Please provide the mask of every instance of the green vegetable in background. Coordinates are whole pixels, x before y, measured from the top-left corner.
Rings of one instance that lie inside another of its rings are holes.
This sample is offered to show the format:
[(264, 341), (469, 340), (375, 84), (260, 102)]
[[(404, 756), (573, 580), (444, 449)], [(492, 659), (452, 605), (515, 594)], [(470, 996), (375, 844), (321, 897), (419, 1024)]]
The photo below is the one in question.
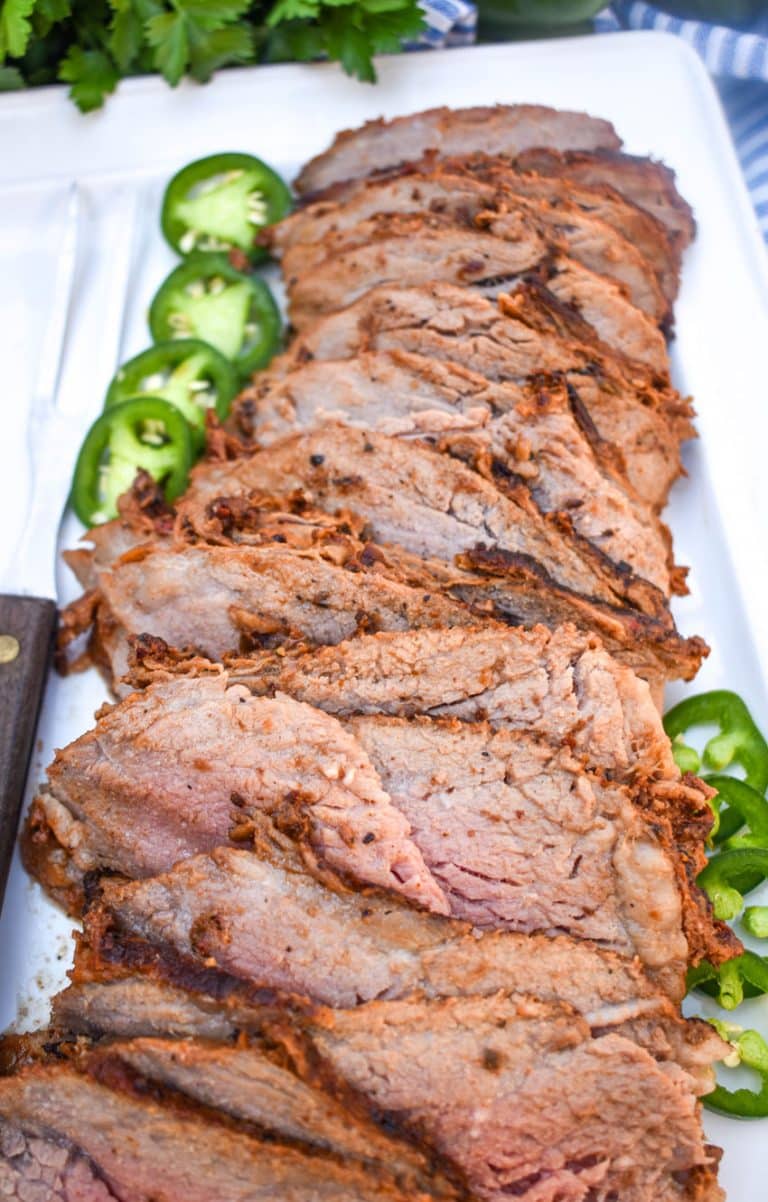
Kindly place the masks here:
[(186, 76), (204, 83), (221, 67), (238, 64), (312, 59), (325, 56), (341, 61), (348, 72), (371, 82), (375, 77), (371, 56), (400, 49), (403, 40), (417, 37), (425, 24), (416, 0), (179, 0), (0, 0), (0, 90), (62, 81), (70, 84), (70, 96), (84, 113), (100, 106), (122, 77), (159, 71), (172, 87)]
[(253, 244), (259, 230), (281, 219), (291, 207), (291, 192), (281, 178), (259, 159), (243, 153), (225, 153), (209, 156), (186, 165), (172, 178), (165, 191), (162, 207), (161, 226), (167, 241), (178, 254), (187, 255), (195, 251), (228, 251), (239, 248), (254, 263), (266, 257), (266, 252)]

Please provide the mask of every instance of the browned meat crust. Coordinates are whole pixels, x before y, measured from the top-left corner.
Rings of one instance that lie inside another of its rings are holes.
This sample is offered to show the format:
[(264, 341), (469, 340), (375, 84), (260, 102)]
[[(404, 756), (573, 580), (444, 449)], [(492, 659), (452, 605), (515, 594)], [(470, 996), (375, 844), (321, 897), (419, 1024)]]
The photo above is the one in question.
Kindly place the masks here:
[(516, 163), (522, 168), (580, 183), (595, 188), (612, 187), (622, 195), (663, 223), (669, 232), (674, 248), (680, 253), (692, 242), (696, 231), (695, 221), (690, 207), (677, 191), (674, 172), (663, 164), (652, 159), (624, 154), (615, 149), (600, 149), (588, 152), (574, 150), (560, 151), (550, 148), (538, 148), (519, 155)]
[(670, 486), (681, 473), (679, 443), (694, 436), (691, 405), (667, 386), (600, 343), (589, 325), (544, 289), (529, 284), (497, 303), (445, 284), (413, 288), (376, 288), (343, 311), (326, 317), (301, 334), (284, 357), (274, 362), (270, 373), (281, 374), (310, 359), (344, 359), (363, 351), (401, 349), (457, 363), (491, 379), (521, 384), (540, 373), (562, 373), (581, 409), (601, 439), (610, 446), (635, 490), (659, 510), (665, 504)]
[(294, 184), (298, 192), (306, 194), (325, 188), (337, 181), (361, 175), (421, 157), (428, 149), (455, 155), (480, 151), (492, 154), (518, 155), (530, 147), (543, 145), (564, 149), (618, 148), (622, 143), (610, 123), (584, 114), (559, 111), (543, 106), (526, 105), (463, 108), (461, 109), (438, 108), (388, 121), (371, 121), (359, 128), (338, 133), (330, 148), (305, 165)]
[(651, 508), (638, 498), (601, 443), (589, 440), (565, 383), (557, 378), (539, 381), (527, 388), (488, 379), (459, 365), (404, 351), (364, 352), (352, 359), (311, 361), (284, 375), (264, 373), (235, 400), (231, 420), (240, 434), (264, 447), (286, 433), (312, 428), (329, 419), (409, 438), (419, 437), (465, 460), (497, 482), (524, 480), (541, 511), (568, 513), (575, 530), (604, 551), (616, 563), (624, 563), (668, 594), (681, 575), (669, 562), (669, 535)]

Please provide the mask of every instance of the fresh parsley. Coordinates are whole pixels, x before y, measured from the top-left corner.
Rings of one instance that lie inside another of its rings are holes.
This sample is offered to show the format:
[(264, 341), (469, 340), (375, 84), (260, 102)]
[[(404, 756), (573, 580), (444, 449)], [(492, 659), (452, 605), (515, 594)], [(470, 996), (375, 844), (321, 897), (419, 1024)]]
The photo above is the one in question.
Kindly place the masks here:
[(417, 37), (425, 25), (417, 0), (115, 0), (0, 0), (0, 91), (59, 81), (68, 82), (72, 99), (84, 113), (101, 106), (125, 76), (158, 72), (174, 87), (186, 76), (205, 83), (220, 67), (238, 64), (328, 58), (340, 61), (348, 73), (366, 81), (375, 81), (374, 54), (399, 50), (404, 41)]

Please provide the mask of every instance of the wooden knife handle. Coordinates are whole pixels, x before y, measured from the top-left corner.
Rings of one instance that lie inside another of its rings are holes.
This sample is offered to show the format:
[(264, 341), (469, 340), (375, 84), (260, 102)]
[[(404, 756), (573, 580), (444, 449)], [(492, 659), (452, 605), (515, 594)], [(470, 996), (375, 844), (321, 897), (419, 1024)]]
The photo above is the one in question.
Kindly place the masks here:
[(22, 596), (0, 596), (0, 908), (3, 898), (18, 824), (21, 805), (52, 648), (57, 612), (54, 601)]

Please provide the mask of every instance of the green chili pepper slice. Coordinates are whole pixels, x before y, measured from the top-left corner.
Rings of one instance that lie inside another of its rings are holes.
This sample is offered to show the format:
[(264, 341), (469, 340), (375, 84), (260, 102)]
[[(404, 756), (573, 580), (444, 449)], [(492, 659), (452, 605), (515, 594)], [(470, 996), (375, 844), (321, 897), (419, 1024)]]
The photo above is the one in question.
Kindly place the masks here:
[(717, 918), (727, 921), (737, 917), (744, 905), (743, 894), (748, 893), (768, 877), (768, 847), (741, 847), (722, 851), (712, 857), (697, 878), (697, 882), (708, 894)]
[[(718, 815), (718, 829), (713, 838), (714, 843), (727, 849), (752, 846), (768, 847), (768, 800), (740, 779), (720, 774), (710, 774), (703, 778), (706, 783), (718, 791), (712, 803)], [(745, 826), (749, 829), (747, 834), (739, 834)]]
[(230, 360), (242, 377), (266, 365), (279, 347), (281, 336), (281, 318), (270, 290), (262, 280), (238, 271), (224, 255), (200, 255), (189, 257), (166, 278), (152, 301), (149, 316), (150, 330), (155, 341), (195, 338), (211, 344)]
[(747, 950), (716, 968), (706, 960), (689, 969), (687, 975), (687, 991), (698, 990), (717, 1000), (719, 1005), (728, 1010), (735, 1009), (746, 998), (753, 998), (768, 993), (768, 960), (752, 951)]
[(164, 236), (175, 251), (185, 256), (197, 251), (214, 252), (243, 251), (253, 263), (264, 258), (266, 252), (254, 243), (259, 230), (283, 218), (291, 207), (291, 193), (282, 179), (260, 159), (244, 153), (222, 153), (199, 159), (182, 168), (167, 185), (162, 205), (161, 224)]
[(219, 418), (224, 420), (240, 383), (233, 365), (217, 350), (203, 341), (192, 339), (179, 339), (156, 344), (128, 361), (119, 368), (108, 389), (105, 401), (106, 409), (127, 400), (147, 396), (155, 396), (166, 400), (182, 412), (192, 428), (198, 447), (204, 440), (205, 414), (212, 407)]
[(192, 459), (192, 434), (186, 419), (178, 409), (161, 398), (145, 397), (115, 405), (101, 414), (87, 432), (76, 463), (71, 492), (71, 503), (79, 519), (88, 527), (108, 521), (117, 515), (117, 499), (132, 486), (138, 470), (143, 469), (162, 485), (167, 499), (172, 501), (185, 488)]
[(704, 749), (702, 759), (706, 766), (719, 772), (733, 764), (739, 764), (744, 770), (747, 784), (762, 795), (768, 787), (768, 745), (755, 724), (747, 707), (740, 697), (733, 692), (717, 690), (687, 698), (667, 712), (664, 718), (664, 728), (673, 742), (693, 727), (714, 724), (720, 728), (720, 733), (709, 740)]
[(715, 1019), (709, 1019), (722, 1038), (731, 1044), (732, 1054), (723, 1061), (729, 1067), (746, 1066), (758, 1074), (760, 1084), (758, 1090), (743, 1088), (732, 1090), (718, 1083), (714, 1090), (703, 1098), (704, 1107), (712, 1111), (731, 1116), (751, 1119), (768, 1117), (768, 1042), (756, 1031), (742, 1029)]

